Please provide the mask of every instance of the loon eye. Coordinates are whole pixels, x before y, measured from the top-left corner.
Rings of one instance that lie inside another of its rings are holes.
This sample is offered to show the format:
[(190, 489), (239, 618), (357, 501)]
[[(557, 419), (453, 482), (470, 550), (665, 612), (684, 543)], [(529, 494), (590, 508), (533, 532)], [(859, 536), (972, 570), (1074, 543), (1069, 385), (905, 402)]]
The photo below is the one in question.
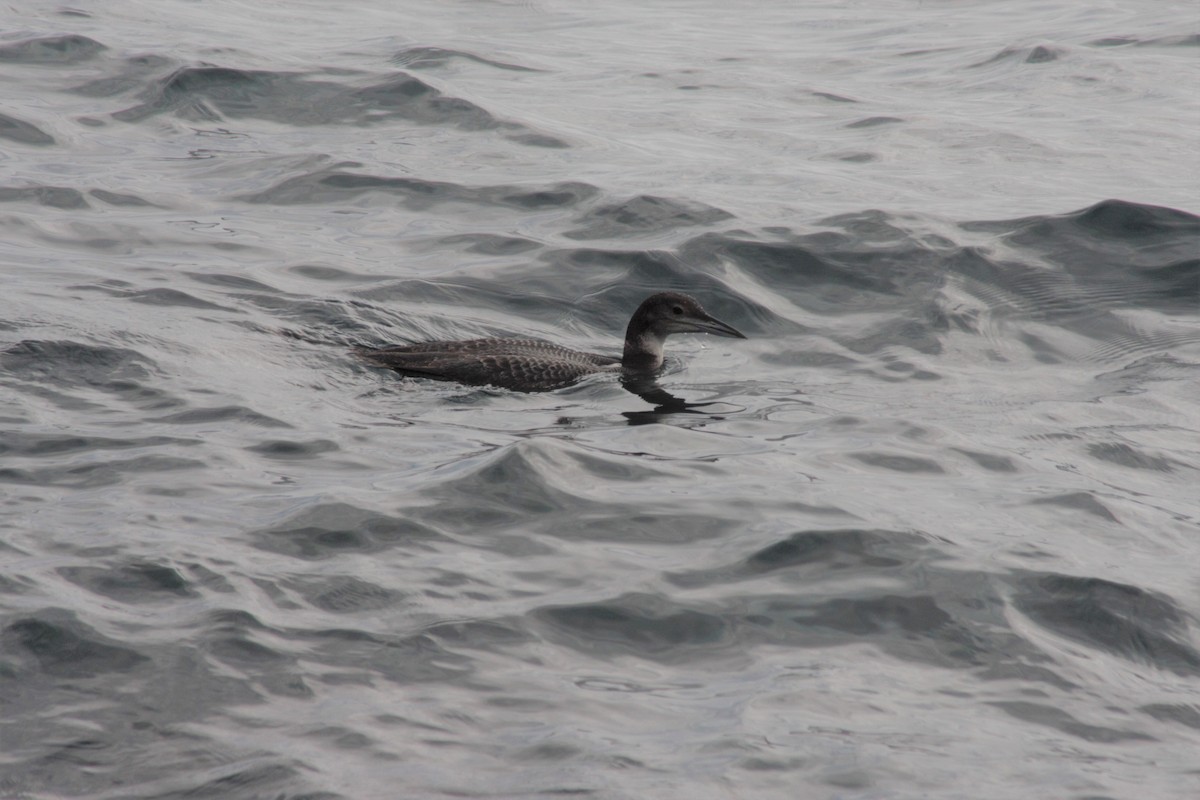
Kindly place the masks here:
[(672, 309), (672, 313), (677, 316), (683, 314), (683, 310), (681, 306), (676, 305)]

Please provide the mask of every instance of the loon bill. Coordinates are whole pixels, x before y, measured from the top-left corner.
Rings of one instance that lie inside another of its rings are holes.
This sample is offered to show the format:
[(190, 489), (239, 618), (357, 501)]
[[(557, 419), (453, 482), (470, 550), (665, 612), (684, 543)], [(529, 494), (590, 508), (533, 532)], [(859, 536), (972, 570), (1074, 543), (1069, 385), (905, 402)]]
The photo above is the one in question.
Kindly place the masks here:
[(675, 292), (664, 292), (650, 296), (640, 304), (627, 325), (622, 358), (572, 350), (543, 340), (491, 338), (456, 341), (429, 342), (378, 348), (355, 348), (354, 353), (371, 364), (392, 369), (400, 373), (475, 386), (488, 385), (521, 392), (546, 391), (565, 387), (587, 375), (598, 372), (620, 372), (651, 375), (663, 366), (663, 344), (670, 334), (699, 332), (744, 339), (744, 335), (731, 326), (709, 315), (697, 300), (688, 295)]

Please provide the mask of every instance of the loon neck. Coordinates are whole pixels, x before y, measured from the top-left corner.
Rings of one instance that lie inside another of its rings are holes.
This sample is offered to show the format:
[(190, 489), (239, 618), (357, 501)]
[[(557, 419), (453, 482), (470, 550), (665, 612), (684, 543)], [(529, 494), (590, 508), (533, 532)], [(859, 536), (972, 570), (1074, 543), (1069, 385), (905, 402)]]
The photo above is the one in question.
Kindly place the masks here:
[(663, 348), (663, 338), (652, 331), (639, 326), (635, 326), (635, 319), (630, 325), (626, 335), (622, 360), (622, 365), (625, 369), (630, 370), (651, 372), (656, 371), (662, 367), (664, 361)]

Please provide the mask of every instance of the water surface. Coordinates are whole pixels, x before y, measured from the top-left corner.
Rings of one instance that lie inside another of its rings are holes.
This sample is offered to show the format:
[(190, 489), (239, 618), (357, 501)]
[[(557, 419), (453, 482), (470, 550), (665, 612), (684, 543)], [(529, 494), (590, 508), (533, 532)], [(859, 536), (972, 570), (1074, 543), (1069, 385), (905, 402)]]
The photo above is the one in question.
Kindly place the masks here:
[[(600, 798), (1180, 798), (1200, 789), (1200, 646), (1196, 563), (1200, 563), (1200, 236), (1195, 12), (1171, 3), (758, 4), (392, 3), (254, 5), (127, 1), (75, 8), (34, 1), (13, 9), (0, 41), (0, 264), (7, 288), (0, 298), (0, 796), (22, 798), (528, 798), (567, 794)], [(610, 353), (640, 299), (661, 289), (686, 290), (751, 338), (673, 337), (661, 389), (697, 407), (659, 409), (602, 374), (563, 391), (526, 395), (403, 378), (353, 361), (349, 346), (487, 335), (535, 336)]]

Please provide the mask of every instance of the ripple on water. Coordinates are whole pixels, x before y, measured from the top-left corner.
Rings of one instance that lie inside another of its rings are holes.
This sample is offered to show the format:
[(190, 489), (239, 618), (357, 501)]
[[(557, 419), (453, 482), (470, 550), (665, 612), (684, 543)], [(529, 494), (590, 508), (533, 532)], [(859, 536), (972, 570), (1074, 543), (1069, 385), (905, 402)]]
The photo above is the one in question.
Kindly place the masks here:
[(565, 238), (580, 240), (590, 240), (620, 238), (642, 234), (654, 234), (683, 227), (703, 226), (734, 218), (732, 214), (705, 204), (647, 195), (640, 195), (619, 203), (602, 205), (586, 212), (577, 220), (579, 227), (562, 232)]
[[(149, 88), (143, 90), (141, 103), (112, 113), (114, 119), (124, 122), (139, 122), (158, 115), (172, 115), (184, 120), (212, 122), (228, 118), (256, 118), (293, 126), (338, 125), (368, 126), (400, 121), (472, 132), (499, 131), (510, 140), (529, 146), (555, 148), (568, 147), (565, 141), (515, 122), (502, 120), (473, 102), (446, 94), (423, 79), (404, 72), (389, 74), (365, 85), (316, 78), (310, 73), (248, 69), (206, 65), (177, 67), (154, 80)], [(110, 78), (79, 88), (86, 94), (111, 94), (126, 81)], [(146, 63), (132, 64), (134, 73), (144, 72)], [(140, 74), (133, 85), (144, 84), (147, 76)], [(169, 66), (168, 61), (150, 67)]]
[(427, 69), (445, 67), (456, 61), (466, 61), (480, 64), (502, 70), (524, 72), (539, 72), (539, 70), (517, 64), (490, 59), (465, 51), (432, 46), (411, 46), (397, 52), (391, 59), (392, 63), (411, 69)]
[(928, 546), (923, 537), (909, 532), (880, 530), (835, 529), (800, 531), (760, 549), (740, 561), (724, 566), (675, 574), (670, 577), (671, 582), (684, 587), (729, 583), (784, 571), (799, 580), (816, 575), (826, 575), (836, 571), (859, 569), (882, 570), (903, 566), (918, 552), (924, 551)]
[(0, 62), (6, 62), (30, 64), (72, 64), (89, 60), (109, 49), (104, 45), (89, 37), (77, 34), (63, 34), (32, 38), (0, 45)]
[(1137, 587), (1095, 578), (1050, 573), (1021, 576), (1014, 600), (1015, 607), (1035, 622), (1056, 634), (1116, 656), (1184, 675), (1200, 675), (1200, 653), (1189, 643), (1190, 631), (1187, 615), (1169, 598)]
[(250, 532), (250, 540), (256, 548), (305, 560), (325, 560), (349, 553), (380, 553), (395, 548), (427, 548), (442, 536), (436, 530), (412, 519), (410, 515), (394, 516), (356, 507), (347, 503), (323, 503), (299, 512), (275, 525)]
[(74, 584), (91, 592), (111, 599), (135, 605), (197, 597), (201, 595), (177, 569), (167, 565), (135, 561), (103, 567), (82, 566), (58, 568), (57, 574)]
[(36, 203), (41, 206), (67, 210), (76, 210), (90, 207), (83, 193), (76, 188), (47, 185), (36, 185), (34, 186), (8, 187), (0, 187), (0, 202)]
[(47, 609), (36, 614), (15, 619), (7, 624), (0, 636), (5, 642), (4, 651), (9, 654), (19, 672), (35, 673), (40, 672), (56, 678), (88, 678), (107, 673), (127, 672), (147, 664), (151, 660), (135, 650), (118, 643), (80, 621), (74, 613), (63, 609)]
[(627, 654), (663, 661), (690, 660), (731, 646), (729, 625), (720, 616), (659, 596), (634, 594), (621, 597), (605, 603), (590, 603), (567, 606), (551, 606), (538, 609), (534, 617), (567, 645), (592, 653)]
[[(0, 114), (0, 137), (23, 144), (42, 145), (52, 145), (56, 143), (55, 138), (34, 124), (6, 114)], [(4, 198), (1, 193), (0, 198)]]
[(353, 201), (368, 202), (372, 200), (390, 205), (399, 197), (409, 209), (420, 210), (431, 208), (442, 203), (462, 203), (491, 208), (506, 207), (522, 211), (529, 211), (574, 206), (596, 194), (596, 188), (580, 182), (565, 182), (536, 187), (509, 185), (474, 186), (466, 184), (409, 177), (389, 177), (347, 171), (348, 163), (323, 168), (287, 178), (266, 189), (237, 198), (248, 203), (278, 205), (303, 204), (345, 204)]
[(60, 386), (87, 386), (101, 388), (120, 386), (122, 392), (126, 383), (148, 379), (156, 365), (143, 354), (129, 349), (97, 345), (68, 340), (55, 341), (25, 340), (10, 346), (0, 353), (0, 364), (10, 375)]
[(147, 475), (152, 476), (165, 472), (203, 468), (208, 465), (203, 461), (166, 455), (151, 454), (125, 459), (98, 460), (88, 459), (82, 463), (69, 463), (51, 467), (29, 468), (0, 468), (0, 482), (42, 487), (55, 487), (75, 489), (90, 489), (121, 484), (134, 475)]

